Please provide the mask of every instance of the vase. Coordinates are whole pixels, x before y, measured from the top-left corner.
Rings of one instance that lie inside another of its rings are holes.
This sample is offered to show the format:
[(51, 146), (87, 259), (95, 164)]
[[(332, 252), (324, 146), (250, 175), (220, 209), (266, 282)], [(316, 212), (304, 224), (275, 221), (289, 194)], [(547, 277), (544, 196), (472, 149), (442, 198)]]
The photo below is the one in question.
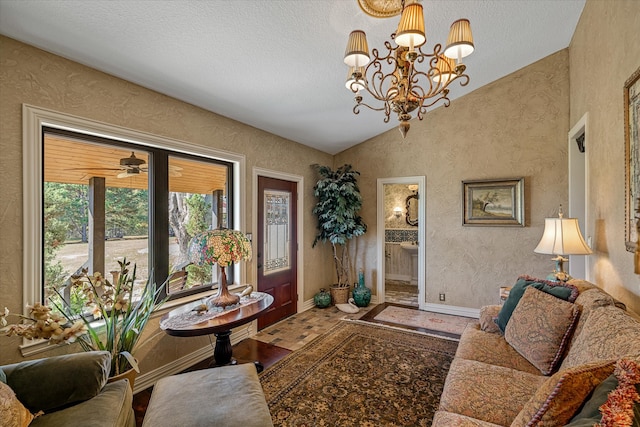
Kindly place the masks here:
[(316, 306), (320, 308), (324, 308), (328, 307), (331, 303), (331, 296), (323, 287), (314, 297), (314, 302)]
[(358, 274), (358, 282), (354, 288), (353, 293), (353, 297), (355, 304), (359, 307), (364, 307), (368, 306), (371, 300), (371, 290), (365, 286), (364, 279), (364, 273), (361, 268)]

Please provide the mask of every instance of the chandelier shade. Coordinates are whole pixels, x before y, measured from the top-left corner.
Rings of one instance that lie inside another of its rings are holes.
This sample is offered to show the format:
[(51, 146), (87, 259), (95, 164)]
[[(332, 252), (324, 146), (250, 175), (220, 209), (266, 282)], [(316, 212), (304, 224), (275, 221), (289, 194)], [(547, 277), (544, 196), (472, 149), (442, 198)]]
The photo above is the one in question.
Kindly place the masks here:
[(423, 45), (426, 41), (423, 10), (422, 4), (417, 3), (413, 3), (406, 6), (403, 10), (398, 28), (395, 37), (395, 41), (399, 46), (408, 47), (411, 51), (415, 47)]
[[(362, 77), (363, 73), (363, 67), (349, 67), (349, 69), (346, 80), (345, 85), (348, 90), (352, 90), (352, 86), (358, 90), (362, 90), (365, 88), (364, 81)], [(355, 83), (355, 85), (353, 86), (352, 85)]]
[[(410, 128), (409, 121), (415, 116), (421, 121), (429, 108), (439, 103), (446, 107), (451, 103), (448, 97), (450, 84), (457, 80), (463, 87), (469, 83), (469, 76), (465, 74), (466, 66), (460, 62), (461, 58), (473, 52), (474, 47), (469, 20), (463, 19), (454, 22), (451, 28), (447, 47), (455, 57), (446, 54), (441, 44), (435, 44), (432, 51), (422, 51), (426, 41), (423, 6), (415, 1), (409, 4), (402, 1), (403, 7), (402, 14), (396, 32), (391, 35), (391, 41), (384, 41), (384, 49), (373, 48), (370, 56), (365, 32), (361, 30), (355, 30), (350, 33), (343, 61), (350, 67), (345, 85), (354, 95), (355, 104), (353, 114), (359, 114), (361, 107), (384, 112), (384, 122), (388, 123), (392, 113), (397, 116), (402, 137), (405, 137)], [(364, 99), (371, 97), (376, 105)]]
[(451, 26), (444, 54), (450, 58), (459, 60), (473, 53), (475, 48), (474, 46), (470, 23), (468, 19), (461, 19), (454, 22)]
[(455, 70), (456, 68), (455, 61), (449, 58), (444, 55), (439, 55), (436, 65), (437, 72), (432, 73), (432, 80), (436, 83), (446, 83), (452, 79), (456, 76)]
[(345, 49), (344, 63), (351, 67), (358, 67), (367, 65), (370, 60), (369, 51), (365, 32), (361, 30), (353, 30), (350, 34), (346, 50)]

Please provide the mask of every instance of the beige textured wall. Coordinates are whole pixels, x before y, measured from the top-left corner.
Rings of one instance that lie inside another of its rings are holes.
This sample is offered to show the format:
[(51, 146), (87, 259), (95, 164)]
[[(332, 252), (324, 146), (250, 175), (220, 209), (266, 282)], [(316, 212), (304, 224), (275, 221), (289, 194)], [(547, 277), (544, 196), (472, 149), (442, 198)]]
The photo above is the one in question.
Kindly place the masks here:
[[(398, 130), (394, 129), (337, 155), (335, 164), (350, 163), (362, 173), (360, 180), (364, 201), (363, 217), (370, 228), (366, 235), (358, 239), (360, 263), (369, 269), (367, 276), (376, 277), (376, 202), (376, 179), (420, 175), (426, 176), (426, 216), (426, 303), (438, 303), (438, 294), (445, 291), (448, 305), (476, 308), (497, 302), (499, 287), (513, 284), (519, 273), (545, 277), (554, 267), (549, 256), (532, 253), (543, 232), (544, 218), (557, 212), (558, 204), (567, 204), (567, 150), (569, 73), (568, 68), (568, 50), (562, 50), (455, 101), (447, 108), (439, 108), (427, 114), (423, 121), (412, 120), (407, 138), (403, 141)], [(461, 180), (510, 178), (525, 176), (526, 228), (486, 227), (462, 227), (461, 222)]]
[[(328, 248), (310, 248), (315, 234), (315, 219), (311, 213), (314, 200), (312, 187), (317, 177), (310, 165), (314, 163), (332, 164), (333, 157), (327, 154), (256, 129), (147, 89), (5, 37), (0, 37), (0, 227), (0, 305), (9, 307), (14, 312), (22, 311), (22, 248), (30, 243), (22, 241), (22, 104), (25, 103), (78, 116), (245, 155), (246, 159), (246, 192), (244, 200), (247, 211), (247, 227), (251, 227), (252, 176), (252, 167), (259, 167), (303, 176), (305, 185), (300, 195), (304, 201), (304, 249), (307, 255), (304, 259), (304, 299), (308, 300), (322, 287), (331, 282), (332, 267)], [(209, 342), (207, 338), (190, 338), (184, 339), (168, 337), (161, 333), (143, 350), (151, 356), (144, 359), (143, 370), (157, 367)], [(21, 360), (17, 346), (21, 340), (2, 337), (0, 348), (0, 364)], [(148, 336), (156, 332), (157, 320), (148, 330)]]
[(614, 2), (588, 0), (586, 4), (569, 48), (570, 80), (570, 125), (574, 125), (584, 114), (588, 112), (588, 134), (587, 138), (589, 185), (587, 190), (589, 199), (588, 209), (590, 220), (586, 227), (586, 234), (593, 236), (594, 253), (591, 257), (591, 279), (615, 297), (623, 301), (636, 313), (640, 313), (640, 276), (633, 273), (633, 254), (625, 250), (625, 206), (624, 129), (623, 90), (625, 82), (640, 65), (640, 2), (633, 0), (618, 0)]

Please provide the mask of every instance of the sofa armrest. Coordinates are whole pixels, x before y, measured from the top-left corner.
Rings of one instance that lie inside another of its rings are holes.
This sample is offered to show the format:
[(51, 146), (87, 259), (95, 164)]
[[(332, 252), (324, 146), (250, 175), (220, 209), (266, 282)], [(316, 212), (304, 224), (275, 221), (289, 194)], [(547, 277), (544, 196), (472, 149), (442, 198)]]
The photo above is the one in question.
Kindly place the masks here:
[(16, 364), (1, 366), (7, 378), (7, 383), (15, 393), (20, 402), (32, 412), (42, 411), (46, 412), (93, 398), (99, 393), (107, 382), (110, 370), (111, 356), (109, 352), (103, 351), (92, 351), (21, 362)]
[(492, 333), (501, 333), (500, 329), (494, 320), (498, 315), (500, 311), (501, 307), (500, 305), (491, 305), (487, 306), (483, 306), (480, 310), (479, 321), (481, 330)]

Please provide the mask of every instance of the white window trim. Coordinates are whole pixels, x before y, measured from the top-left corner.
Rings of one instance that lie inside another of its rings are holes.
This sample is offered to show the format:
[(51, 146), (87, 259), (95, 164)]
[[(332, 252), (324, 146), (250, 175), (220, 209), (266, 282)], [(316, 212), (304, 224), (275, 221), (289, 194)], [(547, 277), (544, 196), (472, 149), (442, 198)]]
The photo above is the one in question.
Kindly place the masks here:
[[(245, 181), (245, 156), (239, 154), (177, 140), (42, 108), (23, 104), (23, 264), (23, 307), (36, 301), (41, 301), (42, 265), (42, 240), (43, 236), (42, 223), (42, 168), (37, 166), (42, 164), (43, 154), (43, 127), (48, 127), (73, 131), (106, 138), (119, 140), (145, 146), (160, 148), (233, 163), (233, 186), (234, 222), (241, 232), (246, 230), (246, 216), (244, 207)], [(246, 283), (246, 263), (239, 263), (234, 266), (238, 283)], [(201, 293), (187, 298), (181, 298), (180, 303), (202, 298)], [(30, 340), (24, 340), (23, 347), (42, 346), (42, 343), (34, 343)]]

